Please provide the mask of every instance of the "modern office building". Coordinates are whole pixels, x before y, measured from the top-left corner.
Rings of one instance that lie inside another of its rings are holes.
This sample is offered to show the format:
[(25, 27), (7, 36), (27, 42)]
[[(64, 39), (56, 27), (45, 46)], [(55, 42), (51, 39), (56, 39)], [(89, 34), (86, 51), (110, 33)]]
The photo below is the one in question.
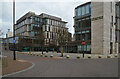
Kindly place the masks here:
[(19, 40), (19, 47), (22, 51), (23, 49), (34, 50), (41, 50), (41, 47), (48, 48), (46, 49), (51, 48), (56, 48), (62, 44), (67, 41), (70, 41), (71, 37), (71, 33), (68, 32), (68, 28), (66, 27), (66, 23), (68, 23), (64, 21), (63, 22), (61, 18), (57, 17), (42, 13), (43, 14), (37, 15), (33, 12), (28, 12), (28, 13), (24, 15), (24, 16), (17, 20), (15, 27), (15, 36), (23, 39)]
[[(76, 7), (75, 10), (74, 24), (75, 32), (75, 38), (76, 36), (75, 41), (78, 41), (79, 42), (77, 46), (77, 52), (83, 52), (84, 51), (90, 53), (91, 51), (91, 2), (87, 2), (89, 3), (86, 3)], [(82, 45), (82, 41), (85, 41), (86, 43), (86, 45)]]
[(116, 8), (115, 11), (116, 11), (115, 16), (116, 17), (115, 20), (116, 20), (115, 23), (116, 27), (115, 34), (116, 34), (115, 38), (118, 49), (117, 50), (119, 54), (120, 52), (120, 2), (117, 2), (115, 8)]
[[(119, 33), (120, 31), (117, 30), (117, 27), (119, 27), (119, 24), (117, 23), (116, 25), (116, 16), (120, 17), (119, 16), (118, 10), (116, 10), (116, 8), (117, 2), (114, 1), (110, 2), (88, 2), (84, 4), (80, 5), (75, 8), (74, 24), (75, 32), (75, 41), (76, 41), (80, 42), (76, 45), (77, 47), (77, 51), (80, 52), (89, 52), (93, 54), (111, 54), (118, 53), (119, 51), (119, 45), (117, 41), (115, 39), (119, 37), (120, 36), (116, 33)], [(85, 41), (85, 45), (82, 45), (82, 41)], [(118, 18), (117, 21), (118, 23), (119, 22)], [(117, 9), (119, 9), (118, 6)], [(118, 39), (117, 39), (118, 41), (120, 40)], [(116, 14), (117, 12), (117, 16)]]

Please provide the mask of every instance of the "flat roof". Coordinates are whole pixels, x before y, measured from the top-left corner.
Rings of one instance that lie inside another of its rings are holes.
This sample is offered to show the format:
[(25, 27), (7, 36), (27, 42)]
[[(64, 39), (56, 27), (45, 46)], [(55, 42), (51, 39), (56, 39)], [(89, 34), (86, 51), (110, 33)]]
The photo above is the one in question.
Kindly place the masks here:
[(76, 9), (85, 5), (90, 4), (91, 4), (91, 2), (88, 2), (81, 4), (74, 9)]

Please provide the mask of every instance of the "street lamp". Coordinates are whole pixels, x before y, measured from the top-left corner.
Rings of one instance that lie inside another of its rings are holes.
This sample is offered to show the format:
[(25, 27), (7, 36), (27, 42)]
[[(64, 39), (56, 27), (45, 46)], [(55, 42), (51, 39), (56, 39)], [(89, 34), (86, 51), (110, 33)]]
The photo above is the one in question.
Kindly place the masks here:
[(15, 49), (15, 41), (16, 43), (15, 38), (15, 0), (13, 0), (13, 44), (14, 42), (13, 47), (14, 47), (13, 54), (13, 60), (16, 60), (16, 56)]

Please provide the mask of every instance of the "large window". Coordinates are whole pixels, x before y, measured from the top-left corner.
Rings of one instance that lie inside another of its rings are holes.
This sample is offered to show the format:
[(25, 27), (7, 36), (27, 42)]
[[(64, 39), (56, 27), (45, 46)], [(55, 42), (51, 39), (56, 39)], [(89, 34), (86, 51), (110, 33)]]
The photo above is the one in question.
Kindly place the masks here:
[(89, 14), (89, 5), (86, 5), (86, 14)]
[(83, 5), (82, 10), (82, 15), (85, 15), (85, 7)]
[(78, 16), (81, 16), (81, 8), (78, 8)]
[(91, 45), (87, 45), (87, 51), (91, 51)]
[(75, 9), (75, 16), (78, 16), (78, 9)]
[(90, 14), (91, 12), (91, 6), (92, 5), (89, 4), (85, 5), (76, 9), (75, 10), (75, 14), (77, 17), (87, 15), (85, 14)]
[(47, 31), (47, 26), (45, 24), (45, 31)]

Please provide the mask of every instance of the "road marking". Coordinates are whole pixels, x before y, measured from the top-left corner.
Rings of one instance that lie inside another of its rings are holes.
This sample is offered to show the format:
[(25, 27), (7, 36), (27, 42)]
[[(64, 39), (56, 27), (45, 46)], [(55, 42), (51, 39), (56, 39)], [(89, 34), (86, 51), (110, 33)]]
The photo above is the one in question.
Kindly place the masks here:
[[(34, 63), (31, 62), (29, 63), (32, 63), (32, 66), (29, 67), (23, 70), (17, 72), (13, 72), (13, 73), (2, 76), (3, 77), (5, 77), (17, 74), (23, 72), (24, 72), (33, 68), (35, 65)], [(28, 60), (28, 62), (29, 62), (29, 61)]]

